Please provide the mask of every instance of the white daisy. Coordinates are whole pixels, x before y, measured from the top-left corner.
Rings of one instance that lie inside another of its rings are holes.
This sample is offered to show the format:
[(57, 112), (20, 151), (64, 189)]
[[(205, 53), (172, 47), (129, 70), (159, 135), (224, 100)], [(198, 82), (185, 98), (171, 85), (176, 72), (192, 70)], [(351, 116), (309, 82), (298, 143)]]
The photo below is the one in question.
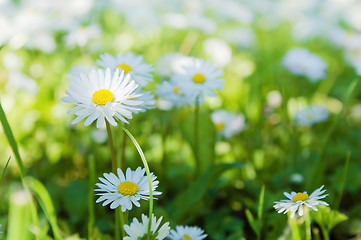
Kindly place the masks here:
[(138, 108), (136, 109), (131, 111), (136, 114), (137, 114), (140, 112), (144, 112), (148, 109), (150, 109), (154, 108), (156, 102), (154, 94), (148, 91), (145, 91), (137, 89), (136, 92), (136, 93), (140, 94), (140, 96), (136, 98), (133, 99), (133, 98), (130, 100), (135, 100), (142, 101), (142, 103), (136, 107)]
[(326, 77), (326, 73), (327, 65), (318, 55), (311, 53), (306, 49), (302, 48), (295, 48), (288, 51), (282, 60), (282, 64), (293, 74), (307, 77), (311, 82), (315, 82)]
[(234, 114), (226, 110), (216, 110), (218, 111), (214, 111), (211, 115), (212, 120), (215, 126), (216, 131), (223, 136), (228, 139), (234, 135), (240, 132), (244, 129), (245, 125), (245, 119), (244, 115), (240, 114)]
[(274, 208), (279, 212), (277, 213), (286, 213), (291, 210), (291, 216), (289, 217), (293, 218), (298, 209), (298, 212), (299, 216), (302, 216), (304, 212), (303, 205), (305, 205), (310, 208), (311, 208), (315, 211), (319, 211), (318, 210), (315, 205), (324, 205), (328, 206), (328, 203), (318, 200), (324, 198), (329, 195), (328, 194), (322, 195), (326, 190), (321, 190), (324, 186), (323, 184), (322, 186), (314, 191), (310, 196), (306, 192), (300, 193), (302, 192), (295, 193), (297, 192), (292, 192), (290, 193), (284, 192), (284, 195), (289, 199), (283, 200), (279, 202), (275, 202)]
[[(102, 193), (95, 194), (101, 196), (96, 200), (96, 204), (103, 201), (102, 207), (111, 203), (110, 208), (114, 209), (121, 205), (121, 211), (124, 212), (127, 210), (131, 210), (133, 204), (138, 207), (140, 206), (139, 201), (140, 199), (149, 200), (149, 185), (147, 176), (145, 174), (145, 168), (138, 167), (134, 172), (129, 167), (126, 171), (125, 176), (119, 167), (117, 170), (118, 177), (113, 173), (104, 173), (104, 178), (100, 177), (99, 180), (103, 183), (97, 183), (96, 186), (100, 188), (94, 190)], [(155, 191), (160, 181), (156, 181), (156, 176), (151, 172), (151, 179), (152, 185), (153, 195), (159, 195), (162, 193)]]
[(213, 90), (221, 90), (224, 85), (224, 80), (221, 78), (223, 74), (222, 70), (215, 67), (212, 63), (199, 59), (193, 58), (182, 66), (184, 72), (174, 74), (170, 80), (178, 84), (182, 88), (180, 93), (186, 93), (192, 96), (201, 97), (202, 99), (202, 93), (210, 96), (216, 96)]
[(95, 62), (100, 66), (104, 68), (109, 68), (114, 71), (117, 69), (123, 70), (125, 73), (129, 73), (132, 77), (133, 80), (137, 82), (141, 86), (145, 86), (148, 82), (153, 80), (153, 75), (150, 73), (154, 70), (151, 65), (144, 62), (142, 56), (131, 53), (123, 54), (118, 53), (115, 57), (107, 53), (100, 55), (100, 59)]
[(181, 91), (181, 87), (175, 83), (167, 81), (163, 81), (162, 83), (156, 85), (156, 95), (162, 99), (167, 101), (171, 103), (173, 106), (178, 107), (178, 108), (195, 102), (195, 97), (187, 95)]
[(294, 121), (300, 125), (305, 126), (311, 126), (316, 123), (323, 122), (327, 120), (329, 116), (329, 112), (327, 108), (323, 106), (315, 105), (311, 105), (311, 106), (300, 110), (296, 113), (294, 117)]
[(64, 38), (66, 45), (72, 48), (76, 46), (77, 45), (80, 47), (84, 47), (89, 41), (89, 40), (100, 37), (102, 33), (101, 28), (97, 25), (91, 25), (87, 26), (74, 27)]
[(201, 228), (193, 226), (176, 226), (176, 230), (170, 230), (170, 234), (169, 234), (168, 238), (172, 240), (201, 240), (207, 237), (207, 236)]
[(80, 74), (80, 77), (70, 76), (70, 82), (69, 89), (65, 92), (70, 96), (63, 97), (62, 101), (76, 104), (77, 106), (67, 112), (70, 114), (74, 114), (78, 116), (70, 123), (73, 124), (77, 123), (86, 118), (83, 126), (89, 126), (93, 121), (97, 119), (97, 129), (103, 126), (106, 119), (111, 125), (116, 126), (117, 124), (113, 117), (116, 117), (127, 124), (128, 122), (125, 118), (132, 119), (132, 111), (138, 109), (132, 106), (140, 105), (143, 102), (135, 100), (129, 100), (129, 99), (138, 97), (141, 95), (134, 92), (138, 86), (131, 78), (129, 74), (125, 75), (123, 71), (120, 75), (117, 69), (112, 75), (110, 69), (104, 70), (99, 69), (90, 71), (88, 75)]
[[(131, 240), (146, 239), (148, 232), (148, 230), (149, 218), (143, 214), (142, 215), (142, 222), (139, 222), (135, 217), (130, 225), (124, 225), (124, 229), (128, 236), (124, 237), (123, 240)], [(157, 222), (155, 215), (152, 215), (151, 232), (150, 240), (151, 239), (156, 240), (161, 240), (168, 236), (170, 228), (169, 225), (169, 221), (164, 224), (159, 228), (161, 221), (162, 221), (162, 217), (160, 217)]]

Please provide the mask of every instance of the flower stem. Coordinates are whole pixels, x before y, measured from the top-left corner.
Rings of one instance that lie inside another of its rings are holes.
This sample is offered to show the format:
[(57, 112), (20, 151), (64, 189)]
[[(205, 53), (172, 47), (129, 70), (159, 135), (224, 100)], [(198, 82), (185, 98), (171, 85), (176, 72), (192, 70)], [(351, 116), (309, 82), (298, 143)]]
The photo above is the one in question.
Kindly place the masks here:
[(111, 132), (110, 124), (106, 121), (106, 126), (108, 138), (109, 145), (111, 154), (112, 166), (112, 170), (115, 175), (117, 173), (116, 168), (117, 170), (116, 157), (115, 152), (114, 145)]
[(194, 153), (196, 166), (196, 170), (195, 172), (196, 176), (200, 173), (200, 169), (199, 150), (199, 96), (196, 97), (194, 116)]
[(152, 223), (153, 203), (153, 195), (152, 184), (150, 175), (150, 171), (144, 154), (141, 148), (136, 140), (130, 132), (124, 127), (120, 125), (120, 126), (129, 137), (130, 138), (137, 149), (139, 154), (141, 158), (146, 171), (147, 176), (149, 185), (149, 219), (148, 230), (147, 239), (149, 240), (150, 238), (151, 227)]
[(91, 156), (90, 157), (88, 162), (89, 170), (89, 187), (90, 191), (89, 198), (88, 204), (89, 203), (88, 209), (89, 213), (88, 226), (88, 238), (89, 240), (93, 240), (94, 239), (93, 228), (95, 220), (95, 213), (94, 196), (93, 191), (94, 193), (94, 187), (96, 176), (95, 163), (95, 159), (93, 155)]
[[(106, 126), (108, 138), (109, 145), (111, 154), (112, 164), (112, 170), (114, 174), (118, 174), (117, 173), (116, 154), (115, 153), (114, 145), (111, 132), (110, 124), (106, 121)], [(118, 207), (115, 211), (115, 238), (116, 240), (120, 239), (120, 230), (122, 233), (123, 238), (124, 236), (124, 232), (123, 225), (120, 225), (122, 217), (119, 216), (122, 215), (120, 210)]]

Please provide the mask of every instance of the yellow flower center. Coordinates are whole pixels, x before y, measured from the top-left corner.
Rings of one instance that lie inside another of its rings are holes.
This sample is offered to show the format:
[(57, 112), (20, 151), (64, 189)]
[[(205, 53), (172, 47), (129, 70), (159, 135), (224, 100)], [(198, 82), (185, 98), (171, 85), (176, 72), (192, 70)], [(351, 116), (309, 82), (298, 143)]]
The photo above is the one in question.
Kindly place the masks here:
[(126, 181), (127, 182), (122, 182), (118, 185), (118, 189), (119, 193), (120, 193), (125, 196), (130, 196), (134, 195), (138, 192), (139, 188), (138, 185), (132, 182)]
[(184, 239), (192, 240), (192, 239), (189, 235), (185, 234), (183, 235)]
[(111, 103), (114, 99), (114, 97), (112, 93), (112, 92), (106, 89), (100, 89), (102, 90), (95, 91), (93, 94), (92, 99), (93, 103), (97, 104), (98, 105), (104, 105), (108, 102), (110, 101)]
[(123, 69), (124, 73), (127, 73), (132, 70), (132, 67), (124, 63), (122, 64), (118, 64), (115, 68), (115, 69), (119, 67), (119, 68)]
[(196, 83), (203, 83), (206, 79), (204, 75), (200, 73), (196, 73), (193, 77), (193, 81)]
[(298, 192), (297, 195), (296, 195), (291, 199), (295, 202), (300, 201), (304, 201), (308, 199), (308, 195), (309, 194), (305, 193)]
[(215, 129), (218, 131), (222, 131), (220, 130), (224, 129), (224, 125), (225, 127), (224, 123), (220, 122), (220, 123), (215, 124)]
[(179, 93), (177, 92), (182, 88), (178, 87), (174, 87), (176, 88), (173, 88), (173, 92), (175, 93)]

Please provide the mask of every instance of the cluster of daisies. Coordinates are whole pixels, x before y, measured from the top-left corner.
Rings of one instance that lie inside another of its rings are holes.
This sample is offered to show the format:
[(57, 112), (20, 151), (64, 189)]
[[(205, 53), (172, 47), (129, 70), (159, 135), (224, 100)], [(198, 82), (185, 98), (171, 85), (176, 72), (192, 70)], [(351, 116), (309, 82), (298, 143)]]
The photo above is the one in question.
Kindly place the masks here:
[[(88, 126), (95, 121), (98, 129), (106, 122), (116, 127), (118, 120), (127, 123), (132, 117), (132, 113), (136, 114), (154, 106), (154, 95), (143, 89), (153, 78), (151, 65), (144, 62), (143, 57), (128, 52), (128, 54), (117, 54), (115, 57), (109, 54), (101, 55), (97, 63), (101, 68), (91, 70), (85, 73), (81, 72), (77, 75), (70, 75), (70, 86), (66, 92), (68, 96), (62, 98), (63, 101), (77, 105), (67, 113), (78, 116), (72, 121), (72, 125), (85, 119), (84, 125)], [(99, 197), (96, 201), (104, 206), (109, 205), (111, 209), (120, 208), (122, 212), (129, 211), (135, 206), (140, 207), (140, 200), (150, 200), (149, 184), (145, 168), (139, 167), (134, 171), (129, 168), (124, 173), (119, 167), (115, 173), (105, 173), (99, 178), (100, 182), (95, 185), (99, 188), (95, 190)], [(153, 214), (150, 218), (143, 214), (141, 222), (134, 218), (132, 223), (122, 226), (127, 234), (123, 239), (135, 240), (147, 237), (160, 240), (166, 238), (175, 240), (184, 239), (202, 240), (207, 237), (203, 230), (195, 226), (176, 226), (176, 230), (170, 230), (168, 222), (161, 226), (162, 217), (157, 219)], [(207, 70), (211, 64), (200, 61), (194, 61), (194, 66), (187, 66), (194, 74), (199, 84), (203, 84), (205, 89), (212, 89), (208, 85), (213, 86), (212, 77), (214, 73), (208, 75)], [(159, 182), (154, 174), (150, 173), (152, 195), (159, 196), (161, 192), (156, 191)], [(199, 87), (199, 92), (191, 94), (200, 95), (203, 88)], [(150, 223), (150, 232), (147, 231)]]
[[(101, 55), (97, 63), (101, 68), (91, 70), (84, 73), (70, 75), (70, 86), (62, 100), (77, 105), (67, 113), (77, 115), (72, 124), (85, 120), (83, 125), (88, 126), (95, 121), (98, 129), (106, 122), (114, 126), (120, 121), (126, 123), (132, 118), (132, 113), (137, 114), (155, 106), (155, 99), (152, 93), (143, 89), (153, 78), (152, 71), (154, 70), (150, 64), (145, 63), (142, 56), (129, 53), (114, 56), (107, 54)], [(175, 107), (180, 107), (192, 104), (201, 104), (206, 96), (215, 96), (215, 90), (222, 90), (224, 83), (223, 72), (211, 63), (200, 59), (176, 55), (171, 55), (162, 63), (170, 65), (163, 68), (163, 80), (160, 84), (156, 85), (156, 93), (159, 98)], [(96, 192), (99, 197), (96, 201), (104, 206), (109, 205), (111, 209), (120, 208), (122, 212), (129, 211), (135, 206), (140, 208), (140, 200), (149, 200), (150, 196), (149, 186), (151, 185), (153, 196), (160, 196), (161, 192), (156, 191), (159, 182), (154, 174), (150, 174), (150, 185), (144, 168), (139, 167), (134, 171), (128, 168), (124, 174), (122, 170), (118, 168), (116, 173), (105, 173), (99, 178), (100, 182), (96, 184)], [(122, 239), (143, 239), (151, 234), (150, 238), (160, 240), (166, 238), (174, 240), (201, 240), (207, 237), (203, 230), (194, 226), (176, 226), (176, 230), (170, 230), (169, 223), (161, 225), (162, 217), (157, 219), (153, 214), (150, 218), (142, 214), (140, 222), (135, 217), (132, 222), (123, 226), (127, 236)], [(291, 212), (291, 219), (298, 212), (302, 217), (304, 205), (317, 211), (316, 205), (329, 205), (325, 202), (318, 200), (328, 196), (324, 194), (323, 186), (308, 196), (307, 192), (301, 193), (284, 193), (288, 199), (277, 202), (274, 207), (279, 213)], [(224, 110), (213, 111), (211, 118), (215, 125), (216, 130), (221, 133), (225, 138), (229, 138), (243, 129), (245, 124), (245, 117), (240, 114), (234, 114)], [(314, 106), (310, 111), (318, 111)], [(150, 233), (148, 227), (151, 220)]]

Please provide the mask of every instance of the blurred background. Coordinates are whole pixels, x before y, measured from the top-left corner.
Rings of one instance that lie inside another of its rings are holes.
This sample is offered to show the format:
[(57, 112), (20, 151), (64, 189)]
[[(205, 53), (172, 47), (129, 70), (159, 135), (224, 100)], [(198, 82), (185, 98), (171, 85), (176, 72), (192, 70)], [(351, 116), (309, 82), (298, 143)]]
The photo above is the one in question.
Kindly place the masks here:
[[(361, 137), (361, 92), (358, 86), (349, 94), (350, 85), (357, 77), (361, 59), (361, 2), (357, 0), (303, 0), (254, 1), (230, 0), (153, 0), (115, 1), (73, 0), (0, 0), (0, 100), (17, 141), (27, 174), (42, 182), (51, 196), (63, 236), (72, 239), (88, 239), (89, 177), (89, 160), (95, 163), (96, 177), (112, 170), (105, 129), (97, 129), (94, 124), (85, 128), (82, 123), (70, 125), (73, 117), (66, 114), (72, 106), (60, 101), (69, 85), (69, 75), (87, 71), (94, 66), (100, 54), (134, 53), (142, 55), (154, 68), (154, 80), (146, 89), (154, 92), (156, 84), (168, 79), (171, 69), (164, 56), (175, 53), (204, 59), (212, 62), (224, 71), (225, 88), (217, 93), (218, 97), (208, 97), (200, 109), (200, 172), (196, 174), (193, 152), (193, 106), (178, 108), (166, 108), (159, 101), (153, 109), (135, 115), (127, 127), (139, 142), (149, 162), (150, 168), (159, 178), (159, 190), (164, 193), (155, 203), (155, 214), (176, 225), (196, 225), (204, 229), (211, 239), (256, 239), (258, 233), (246, 212), (257, 216), (261, 187), (265, 187), (263, 215), (260, 231), (263, 239), (291, 239), (286, 216), (277, 213), (271, 206), (282, 198), (285, 191), (312, 191), (324, 184), (329, 196), (325, 199), (338, 214), (342, 214), (347, 218), (330, 230), (331, 239), (361, 239), (361, 205), (358, 201), (361, 193), (360, 161)], [(326, 75), (320, 81), (310, 81), (307, 77), (294, 74), (282, 64), (283, 58), (291, 48), (304, 48), (320, 57), (327, 65)], [(2, 237), (6, 238), (10, 207), (22, 187), (16, 162), (12, 156), (0, 186), (0, 220)], [(238, 133), (227, 139), (218, 134), (210, 114), (220, 108), (244, 116), (245, 122)], [(114, 231), (114, 216), (110, 209), (97, 204), (95, 210), (94, 236), (98, 239), (109, 239)], [(297, 112), (311, 104), (326, 106), (330, 116), (324, 121), (310, 126), (295, 123), (294, 117)], [(124, 157), (128, 166), (134, 169), (142, 163), (131, 141), (125, 141), (121, 129), (114, 128), (115, 145), (120, 150), (125, 143)], [(0, 129), (0, 169), (4, 168), (7, 160), (12, 153), (2, 129)], [(40, 224), (51, 240), (52, 232), (39, 206)], [(315, 220), (311, 228), (314, 239), (322, 239), (320, 223)], [(147, 212), (147, 203), (129, 213), (130, 219)], [(322, 168), (314, 176), (316, 166)]]

